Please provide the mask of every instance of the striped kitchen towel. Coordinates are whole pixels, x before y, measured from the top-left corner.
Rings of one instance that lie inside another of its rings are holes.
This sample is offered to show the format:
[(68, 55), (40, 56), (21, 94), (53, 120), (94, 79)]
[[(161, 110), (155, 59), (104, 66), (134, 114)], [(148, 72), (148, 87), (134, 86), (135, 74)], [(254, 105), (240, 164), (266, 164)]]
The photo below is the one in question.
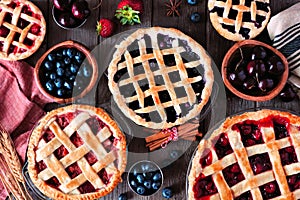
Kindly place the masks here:
[(294, 5), (279, 13), (271, 18), (269, 23), (267, 27), (270, 38), (273, 43), (272, 45), (282, 53), (284, 54), (288, 61), (290, 70), (289, 82), (291, 83), (299, 89), (300, 89), (300, 2)]

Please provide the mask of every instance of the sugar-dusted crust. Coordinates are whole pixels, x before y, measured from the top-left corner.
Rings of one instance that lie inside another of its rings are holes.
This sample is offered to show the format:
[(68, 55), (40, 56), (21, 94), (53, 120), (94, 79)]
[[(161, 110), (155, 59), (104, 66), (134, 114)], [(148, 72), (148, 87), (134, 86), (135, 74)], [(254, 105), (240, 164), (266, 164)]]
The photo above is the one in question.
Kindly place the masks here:
[[(139, 29), (129, 36), (116, 46), (117, 49), (114, 54), (111, 62), (108, 69), (108, 85), (111, 92), (115, 101), (123, 113), (137, 124), (155, 129), (169, 128), (174, 126), (179, 125), (184, 123), (190, 119), (198, 115), (201, 111), (203, 107), (208, 101), (211, 94), (214, 79), (213, 72), (211, 66), (212, 62), (211, 59), (201, 45), (200, 45), (190, 37), (184, 34), (178, 30), (173, 28), (151, 27), (153, 28), (149, 28)], [(175, 38), (186, 40), (188, 44), (195, 53), (199, 55), (202, 66), (203, 64), (204, 73), (203, 77), (205, 80), (205, 86), (202, 92), (201, 97), (202, 101), (196, 106), (186, 115), (182, 117), (177, 118), (175, 122), (168, 122), (164, 119), (162, 122), (158, 123), (151, 121), (148, 122), (144, 119), (138, 115), (131, 109), (126, 105), (126, 101), (124, 97), (121, 93), (119, 88), (118, 83), (114, 82), (114, 76), (118, 70), (118, 63), (125, 52), (128, 46), (136, 40), (142, 38), (145, 34), (150, 35), (164, 34), (169, 36)]]
[[(220, 0), (209, 0), (208, 3), (208, 10), (210, 11), (214, 9), (215, 7), (219, 7), (224, 8), (224, 12), (223, 16), (217, 16), (219, 15), (215, 12), (210, 12), (210, 19), (213, 26), (219, 34), (229, 40), (236, 41), (237, 41), (254, 38), (262, 32), (266, 26), (269, 20), (271, 15), (270, 6), (268, 6), (269, 10), (269, 12), (260, 11), (256, 12), (257, 10), (255, 9), (257, 8), (255, 4), (249, 8), (241, 5), (231, 5), (232, 1), (227, 0), (229, 1), (225, 2)], [(253, 14), (255, 17), (255, 13), (259, 13), (260, 15), (265, 14), (265, 19), (260, 27), (256, 27), (254, 23), (250, 22), (242, 22), (243, 18), (243, 14), (242, 13), (237, 15), (236, 19), (232, 19), (228, 18), (229, 10), (230, 10), (232, 6), (240, 7), (241, 10), (247, 10)], [(249, 35), (250, 37), (249, 38), (245, 38), (240, 34), (237, 32), (233, 33), (222, 27), (222, 24), (233, 25), (237, 30), (237, 26), (245, 27), (246, 28), (250, 29)], [(269, 3), (269, 0), (252, 0), (252, 2), (260, 2)]]
[[(34, 129), (30, 138), (27, 154), (28, 158), (28, 169), (30, 177), (36, 187), (44, 194), (49, 197), (54, 199), (77, 200), (91, 200), (99, 198), (108, 194), (122, 181), (121, 176), (125, 170), (127, 161), (126, 144), (126, 139), (124, 135), (119, 128), (116, 122), (110, 118), (110, 117), (104, 110), (86, 105), (72, 105), (60, 108), (59, 108), (50, 112), (41, 119), (35, 129)], [(52, 187), (49, 187), (43, 180), (38, 178), (38, 174), (36, 170), (36, 150), (40, 141), (41, 137), (45, 130), (44, 126), (45, 127), (49, 126), (49, 122), (53, 121), (57, 115), (76, 111), (82, 111), (87, 112), (92, 116), (96, 115), (98, 117), (108, 126), (110, 130), (113, 134), (115, 138), (118, 138), (118, 147), (119, 151), (117, 152), (118, 156), (118, 165), (114, 175), (110, 178), (110, 182), (104, 187), (95, 192), (91, 193), (76, 195), (69, 195), (62, 192)]]
[[(31, 23), (20, 32), (18, 31), (20, 34), (20, 38), (25, 38), (29, 33), (29, 37), (34, 41), (34, 45), (32, 47), (28, 48), (23, 44), (23, 41), (15, 42), (13, 44), (18, 47), (21, 48), (25, 48), (26, 50), (25, 52), (13, 53), (8, 54), (8, 53), (4, 51), (0, 51), (0, 59), (14, 61), (24, 59), (30, 56), (38, 50), (38, 49), (41, 45), (44, 39), (46, 32), (46, 22), (43, 15), (41, 11), (35, 4), (28, 0), (4, 0), (0, 1), (0, 7), (3, 12), (7, 12), (2, 9), (2, 6), (7, 7), (5, 6), (11, 2), (15, 2), (22, 6), (24, 5), (28, 5), (33, 13), (38, 14), (40, 19), (32, 17), (29, 19)], [(35, 35), (28, 32), (34, 23), (38, 24), (40, 27), (40, 31), (38, 36)], [(9, 34), (6, 38), (0, 39), (0, 41), (2, 41), (5, 43), (10, 40), (14, 38), (14, 34)], [(0, 26), (11, 27), (14, 31), (15, 24), (13, 25), (9, 23), (5, 22)], [(28, 15), (26, 18), (28, 19)]]
[[(288, 118), (290, 122), (290, 130), (293, 126), (294, 135), (293, 141), (295, 148), (295, 152), (299, 147), (300, 143), (297, 139), (296, 133), (298, 135), (300, 124), (300, 117), (287, 112), (278, 111), (274, 110), (262, 110), (254, 112), (247, 112), (243, 114), (227, 118), (208, 138), (202, 140), (199, 144), (193, 158), (191, 167), (190, 172), (188, 175), (188, 200), (196, 199), (194, 197), (193, 187), (195, 183), (196, 178), (203, 172), (205, 176), (206, 171), (202, 167), (200, 163), (200, 159), (206, 155), (205, 150), (210, 149), (214, 146), (214, 141), (217, 140), (221, 133), (227, 133), (229, 138), (233, 141), (236, 139), (240, 140), (238, 134), (234, 134), (234, 131), (231, 131), (232, 126), (237, 123), (247, 120), (258, 120), (263, 119), (269, 116), (278, 116)], [(234, 189), (225, 187), (219, 189), (227, 196), (222, 198), (218, 193), (212, 196), (211, 199), (234, 199), (232, 190), (236, 191), (240, 194), (249, 190), (245, 184), (242, 188), (238, 188), (233, 185)], [(260, 180), (266, 179), (272, 181), (273, 173), (277, 174), (281, 167), (277, 167), (273, 165), (273, 170), (260, 174)], [(258, 153), (265, 152), (265, 148), (262, 147), (262, 145), (255, 145), (247, 148), (244, 157), (247, 158), (247, 152), (251, 152), (252, 156), (256, 152)], [(277, 199), (299, 199), (300, 195), (299, 192), (288, 192), (281, 197)], [(252, 192), (253, 199), (261, 199), (260, 192)], [(237, 151), (242, 152), (238, 146), (232, 146), (234, 153), (237, 154)], [(224, 159), (219, 160), (222, 164), (226, 166), (231, 164), (225, 164), (230, 159), (226, 159), (222, 158)], [(296, 163), (294, 168), (289, 169), (291, 170), (295, 170), (294, 172), (298, 173), (300, 172), (299, 168)], [(284, 188), (285, 176), (280, 178), (284, 178), (282, 182), (278, 181), (277, 177), (277, 183)], [(253, 176), (251, 167), (244, 176)], [(212, 166), (213, 174), (214, 174), (223, 169), (215, 169)], [(219, 159), (213, 158), (212, 164), (217, 163)], [(271, 148), (271, 144), (269, 143), (267, 148)], [(279, 161), (273, 161), (276, 163), (281, 163), (280, 159)], [(277, 145), (273, 142), (274, 148)], [(224, 192), (229, 190), (229, 193)]]

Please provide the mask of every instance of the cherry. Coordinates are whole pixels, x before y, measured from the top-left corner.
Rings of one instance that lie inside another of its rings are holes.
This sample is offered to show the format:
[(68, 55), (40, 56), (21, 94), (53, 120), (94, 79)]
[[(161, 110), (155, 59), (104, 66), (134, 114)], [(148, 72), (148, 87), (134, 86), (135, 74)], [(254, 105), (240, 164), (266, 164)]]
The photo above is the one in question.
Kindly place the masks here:
[(286, 84), (283, 90), (280, 92), (279, 97), (280, 97), (282, 101), (287, 102), (289, 102), (296, 98), (296, 93), (293, 89), (289, 84)]
[(277, 188), (275, 184), (273, 183), (268, 183), (270, 184), (266, 184), (264, 187), (264, 191), (269, 194), (274, 193)]
[(0, 36), (2, 37), (6, 37), (9, 33), (9, 29), (3, 26), (1, 26), (0, 29)]
[(72, 0), (53, 0), (53, 3), (55, 7), (59, 10), (64, 11), (68, 10), (70, 8)]
[(260, 81), (259, 80), (258, 87), (259, 89), (264, 92), (268, 90), (269, 90), (273, 89), (274, 85), (274, 81), (271, 79), (264, 79)]
[(70, 13), (64, 13), (60, 15), (58, 19), (58, 21), (62, 26), (67, 27), (74, 27), (76, 23), (76, 20), (74, 18)]
[(247, 71), (248, 75), (253, 76), (255, 75), (256, 67), (256, 62), (257, 61), (254, 60), (250, 61), (247, 65)]
[(248, 90), (254, 89), (256, 87), (257, 81), (252, 77), (248, 77), (243, 84), (243, 87)]
[(72, 8), (72, 13), (75, 18), (82, 20), (86, 19), (90, 14), (90, 9), (89, 11), (88, 3), (84, 0), (77, 0), (77, 1), (73, 3)]
[(263, 60), (256, 60), (255, 71), (259, 77), (261, 77), (265, 75), (266, 71), (266, 66)]
[(265, 49), (261, 46), (255, 46), (253, 49), (252, 55), (251, 56), (252, 60), (259, 59), (265, 59), (267, 55), (267, 53)]
[(284, 71), (284, 66), (280, 59), (276, 56), (272, 56), (272, 58), (271, 56), (267, 62), (268, 67), (268, 71), (271, 75), (275, 75), (276, 76), (281, 75)]

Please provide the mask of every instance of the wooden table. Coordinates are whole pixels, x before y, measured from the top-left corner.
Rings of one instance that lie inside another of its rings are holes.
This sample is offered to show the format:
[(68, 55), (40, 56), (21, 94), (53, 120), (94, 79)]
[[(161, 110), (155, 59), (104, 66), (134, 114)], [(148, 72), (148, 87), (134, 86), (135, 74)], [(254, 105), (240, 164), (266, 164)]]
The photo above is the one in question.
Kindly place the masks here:
[[(31, 57), (26, 61), (34, 66), (38, 58), (49, 48), (55, 44), (67, 40), (73, 40), (81, 42), (89, 48), (94, 49), (97, 45), (103, 41), (103, 38), (97, 37), (95, 30), (97, 20), (101, 17), (110, 18), (116, 23), (116, 33), (120, 33), (126, 30), (142, 27), (159, 26), (176, 28), (193, 38), (203, 46), (209, 53), (219, 69), (223, 58), (227, 51), (234, 43), (223, 38), (215, 31), (210, 22), (207, 9), (207, 1), (200, 0), (198, 6), (192, 6), (188, 5), (186, 0), (184, 0), (180, 8), (181, 17), (170, 17), (166, 16), (166, 11), (165, 4), (169, 0), (144, 0), (145, 6), (145, 11), (141, 18), (141, 24), (133, 26), (122, 26), (114, 16), (114, 12), (117, 6), (118, 0), (104, 0), (100, 8), (93, 10), (86, 24), (80, 28), (75, 30), (65, 30), (58, 27), (53, 20), (51, 12), (51, 8), (52, 4), (50, 0), (34, 0), (44, 14), (47, 22), (47, 35), (40, 49)], [(164, 178), (164, 187), (171, 186), (175, 194), (172, 199), (186, 199), (186, 174), (192, 153), (198, 143), (195, 142), (189, 146), (183, 155), (169, 166), (163, 168)], [(227, 116), (248, 109), (255, 109), (264, 107), (285, 109), (299, 113), (300, 104), (298, 99), (288, 103), (284, 103), (278, 98), (265, 102), (253, 102), (241, 99), (226, 90), (226, 98), (223, 100), (227, 108), (225, 112)], [(127, 192), (129, 199), (163, 199), (161, 195), (161, 191), (148, 198), (143, 198), (131, 192), (127, 184), (126, 173), (124, 173), (124, 180), (113, 192), (103, 199), (116, 200), (119, 194)], [(104, 75), (100, 80), (96, 89), (96, 96), (95, 101), (97, 105), (110, 101), (111, 96), (108, 90), (106, 77)], [(275, 0), (271, 0), (271, 4), (272, 16), (299, 1), (300, 0), (287, 0), (281, 1)], [(192, 23), (189, 19), (189, 15), (196, 11), (201, 12), (201, 23)], [(270, 43), (266, 30), (255, 39)], [(130, 144), (138, 153), (138, 148), (144, 146), (144, 144), (138, 144), (138, 140), (133, 140)], [(91, 8), (98, 3), (94, 0), (89, 0)]]

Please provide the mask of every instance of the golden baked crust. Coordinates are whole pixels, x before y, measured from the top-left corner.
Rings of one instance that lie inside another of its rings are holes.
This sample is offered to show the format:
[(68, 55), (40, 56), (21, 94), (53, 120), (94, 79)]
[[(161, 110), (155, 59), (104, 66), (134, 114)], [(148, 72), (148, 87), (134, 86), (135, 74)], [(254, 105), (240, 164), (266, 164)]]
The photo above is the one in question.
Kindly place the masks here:
[[(26, 0), (0, 0), (0, 28), (5, 28), (8, 32), (6, 36), (0, 36), (1, 47), (0, 54), (0, 59), (13, 61), (17, 60), (24, 59), (30, 56), (39, 48), (43, 41), (46, 33), (46, 23), (42, 13), (39, 8), (30, 1)], [(36, 25), (40, 26), (38, 34), (31, 33), (31, 28)], [(6, 17), (11, 14), (11, 20), (7, 22)], [(26, 40), (30, 40), (30, 45), (26, 44)], [(28, 12), (23, 11), (29, 8)], [(24, 23), (21, 27), (20, 23)]]
[[(263, 31), (267, 24), (270, 18), (271, 12), (269, 4), (269, 0), (251, 0), (251, 5), (246, 5), (246, 1), (237, 0), (241, 3), (235, 6), (232, 0), (227, 0), (223, 1), (219, 0), (208, 0), (208, 9), (210, 13), (210, 19), (213, 26), (217, 31), (222, 36), (229, 40), (238, 41), (246, 39), (250, 39), (255, 37)], [(257, 23), (258, 17), (265, 17), (261, 23)], [(267, 5), (262, 9), (257, 5), (261, 3)], [(248, 15), (250, 19), (246, 19), (246, 14)], [(245, 31), (242, 30), (242, 29), (250, 33), (241, 33)], [(229, 31), (229, 26), (233, 30)], [(218, 9), (224, 12), (217, 11)], [(226, 25), (228, 28), (225, 28)]]
[[(121, 175), (125, 170), (127, 161), (126, 146), (126, 138), (120, 130), (115, 122), (101, 108), (97, 108), (86, 105), (72, 105), (60, 108), (50, 112), (42, 118), (32, 133), (29, 143), (27, 155), (28, 157), (28, 169), (30, 177), (36, 187), (47, 196), (54, 199), (61, 199), (92, 200), (106, 195), (112, 191), (121, 180)], [(96, 135), (87, 128), (86, 118), (95, 116), (105, 123), (107, 127), (100, 130)], [(62, 130), (56, 127), (58, 123), (55, 123), (57, 116), (69, 113), (76, 113), (80, 113)], [(96, 190), (95, 192), (82, 194), (78, 194), (77, 188), (81, 185), (77, 182), (89, 180)], [(81, 174), (72, 179), (67, 175), (65, 169), (71, 164), (77, 162), (82, 172)], [(59, 160), (51, 153), (63, 143), (69, 152), (66, 156)], [(69, 139), (61, 139), (66, 136), (69, 138), (75, 131), (79, 134), (84, 144), (76, 148)], [(59, 180), (63, 179), (66, 183), (60, 183), (59, 190), (48, 185), (43, 179), (50, 178), (55, 175)], [(103, 151), (101, 143), (109, 139), (111, 133), (114, 137), (113, 148), (110, 152)], [(111, 176), (108, 183), (105, 185), (97, 175), (97, 173), (104, 168)], [(51, 131), (56, 130), (55, 137), (47, 143), (41, 138), (44, 133), (49, 127)], [(91, 166), (89, 165), (83, 156), (92, 150), (98, 161)], [(46, 164), (47, 168), (38, 173), (36, 164), (41, 160)], [(67, 190), (68, 194), (62, 192), (62, 190)], [(117, 159), (117, 164), (113, 162)], [(99, 184), (96, 188), (94, 184)]]
[[(202, 140), (199, 144), (192, 162), (191, 169), (188, 178), (188, 199), (190, 200), (195, 199), (194, 195), (193, 187), (196, 183), (196, 179), (201, 174), (208, 176), (212, 175), (212, 179), (213, 179), (218, 191), (216, 194), (212, 195), (210, 199), (233, 199), (250, 190), (253, 199), (262, 199), (262, 198), (259, 186), (270, 182), (276, 180), (280, 188), (281, 195), (275, 198), (278, 199), (299, 199), (300, 195), (299, 190), (290, 191), (287, 181), (287, 176), (298, 174), (300, 172), (299, 163), (299, 156), (300, 142), (299, 138), (300, 126), (300, 117), (286, 112), (271, 110), (263, 110), (255, 112), (246, 112), (246, 113), (228, 118), (207, 138)], [(234, 125), (247, 120), (251, 120), (256, 121), (268, 119), (270, 117), (278, 117), (287, 118), (289, 122), (288, 128), (289, 136), (276, 140), (273, 128), (267, 121), (259, 126), (264, 142), (264, 143), (246, 147), (243, 144), (241, 140), (241, 133), (233, 129)], [(248, 161), (248, 157), (267, 152), (272, 164), (272, 169), (255, 175)], [(223, 169), (237, 162), (245, 178), (246, 179), (230, 187), (224, 179), (222, 171)], [(219, 160), (215, 153), (214, 146), (216, 141), (222, 133), (226, 133), (233, 151), (233, 152)], [(295, 152), (298, 158), (298, 162), (283, 166), (278, 151), (289, 146), (293, 146), (295, 148)], [(208, 150), (212, 152), (211, 163), (203, 168), (200, 159), (206, 157)]]
[[(214, 78), (211, 66), (212, 63), (204, 48), (188, 36), (176, 29), (171, 28), (154, 27), (150, 28), (139, 29), (130, 35), (115, 47), (117, 48), (108, 69), (108, 81), (109, 88), (113, 96), (114, 100), (123, 113), (137, 124), (155, 129), (169, 128), (173, 126), (182, 124), (200, 113), (204, 105), (208, 102), (211, 92)], [(132, 96), (126, 98), (122, 93), (120, 87), (133, 84), (134, 89), (132, 93), (136, 93)], [(161, 49), (158, 37), (163, 35), (169, 38), (172, 43), (169, 47)], [(173, 121), (168, 121), (167, 113), (164, 109), (171, 106), (174, 105), (175, 113), (178, 117)], [(198, 60), (194, 60), (184, 63), (181, 55), (189, 51), (198, 57)], [(203, 80), (205, 83), (201, 94), (196, 94), (193, 90), (192, 84)], [(129, 48), (135, 41), (138, 45), (139, 56), (135, 57), (130, 54)], [(118, 82), (115, 79), (116, 74), (125, 69), (129, 78)], [(174, 55), (175, 62), (174, 66), (166, 66), (163, 56)], [(139, 114), (146, 114), (151, 116), (150, 112), (158, 112), (155, 114), (159, 115), (160, 120), (156, 121), (151, 119), (147, 120)], [(201, 70), (203, 74), (193, 77), (188, 77), (187, 68)], [(182, 116), (182, 109), (179, 105), (187, 103), (191, 108), (186, 115)], [(175, 83), (171, 82), (170, 73), (177, 72), (181, 80)], [(167, 92), (170, 97), (170, 100), (163, 102), (159, 95), (160, 92)], [(134, 70), (136, 64), (141, 64), (144, 73), (139, 74), (135, 74)], [(175, 90), (180, 87), (184, 88), (185, 97), (178, 97)], [(137, 100), (140, 108), (134, 110), (129, 107), (129, 104)], [(149, 87), (143, 91), (142, 86), (139, 82), (145, 79), (147, 82), (146, 87)], [(153, 101), (153, 105), (146, 105), (145, 99), (148, 97)], [(163, 80), (160, 85), (155, 79), (159, 76), (163, 76)], [(158, 69), (154, 70), (151, 66), (151, 62), (157, 63)], [(151, 46), (148, 45), (145, 37), (149, 37), (151, 41)], [(178, 44), (185, 40), (185, 47)], [(126, 60), (121, 62), (123, 56)], [(148, 52), (149, 47), (153, 52)], [(197, 95), (200, 95), (198, 100)]]

